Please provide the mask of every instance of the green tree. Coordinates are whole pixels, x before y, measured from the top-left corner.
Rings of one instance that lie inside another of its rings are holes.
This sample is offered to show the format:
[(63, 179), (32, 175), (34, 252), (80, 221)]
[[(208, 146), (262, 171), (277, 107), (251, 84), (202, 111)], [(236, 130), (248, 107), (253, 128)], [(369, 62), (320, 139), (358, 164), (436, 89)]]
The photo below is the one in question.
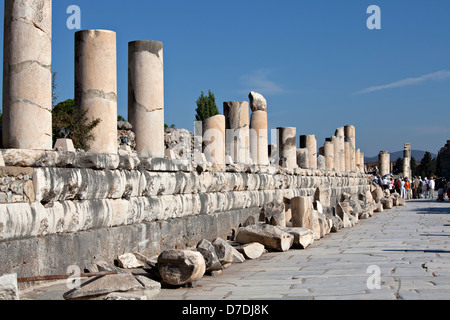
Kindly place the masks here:
[(429, 177), (435, 173), (435, 164), (431, 156), (431, 153), (427, 151), (420, 162), (420, 165), (418, 166), (417, 175), (421, 176), (422, 178)]
[(220, 113), (216, 105), (215, 98), (214, 94), (209, 90), (208, 91), (208, 96), (205, 96), (204, 92), (202, 90), (201, 95), (197, 100), (196, 103), (197, 104), (196, 115), (196, 121), (201, 121), (213, 116), (214, 116)]
[(57, 138), (63, 137), (61, 129), (70, 130), (70, 134), (66, 137), (72, 139), (75, 148), (89, 151), (88, 142), (94, 139), (94, 135), (90, 132), (100, 123), (101, 119), (97, 119), (90, 121), (89, 120), (86, 115), (88, 110), (82, 110), (78, 108), (75, 108), (75, 104), (73, 98), (59, 103), (53, 108), (52, 113), (53, 137), (53, 144), (55, 143)]
[(403, 172), (403, 164), (404, 160), (403, 159), (399, 157), (396, 161), (393, 167), (393, 174), (398, 174), (402, 172)]
[(437, 156), (435, 160), (436, 164), (435, 171), (435, 175), (439, 177), (442, 177), (442, 159), (441, 152), (439, 151)]
[(126, 121), (126, 120), (122, 115), (118, 115), (117, 121)]
[(418, 167), (416, 159), (413, 157), (411, 157), (411, 169), (412, 177), (409, 177), (407, 178), (412, 179), (419, 174), (417, 172)]

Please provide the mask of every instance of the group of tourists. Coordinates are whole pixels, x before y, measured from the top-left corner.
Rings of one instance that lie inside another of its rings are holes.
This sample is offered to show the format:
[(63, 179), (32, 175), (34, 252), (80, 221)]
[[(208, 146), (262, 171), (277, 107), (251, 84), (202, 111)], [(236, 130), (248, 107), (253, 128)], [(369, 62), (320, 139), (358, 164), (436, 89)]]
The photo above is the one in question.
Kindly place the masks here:
[(444, 201), (446, 195), (448, 200), (450, 200), (450, 179), (431, 177), (429, 180), (426, 176), (424, 180), (420, 177), (415, 177), (412, 181), (408, 178), (396, 178), (384, 176), (385, 177), (375, 177), (374, 182), (381, 186), (383, 190), (387, 190), (391, 193), (397, 192), (404, 200), (415, 199), (434, 199), (436, 191), (438, 201)]

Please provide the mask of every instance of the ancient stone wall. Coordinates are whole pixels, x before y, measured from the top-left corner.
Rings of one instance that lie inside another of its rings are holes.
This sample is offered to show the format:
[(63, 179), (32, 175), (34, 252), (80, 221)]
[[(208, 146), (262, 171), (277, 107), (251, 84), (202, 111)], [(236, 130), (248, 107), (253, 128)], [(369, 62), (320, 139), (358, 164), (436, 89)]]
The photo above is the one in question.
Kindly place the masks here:
[(150, 255), (157, 254), (163, 249), (195, 246), (203, 238), (228, 237), (250, 216), (258, 220), (261, 208), (267, 203), (299, 196), (313, 196), (317, 188), (329, 188), (331, 206), (338, 203), (343, 193), (354, 194), (364, 194), (369, 188), (369, 179), (365, 174), (305, 169), (284, 169), (280, 167), (247, 165), (242, 171), (228, 165), (225, 171), (209, 171), (208, 165), (154, 158), (140, 158), (135, 154), (124, 155), (64, 152), (53, 151), (8, 149), (2, 151), (6, 167), (2, 167), (0, 180), (5, 199), (0, 206), (0, 256), (9, 258), (1, 264), (0, 273), (17, 273), (22, 276), (65, 273), (68, 266), (74, 264), (85, 266), (97, 259), (114, 260), (117, 256), (126, 252), (137, 251)]

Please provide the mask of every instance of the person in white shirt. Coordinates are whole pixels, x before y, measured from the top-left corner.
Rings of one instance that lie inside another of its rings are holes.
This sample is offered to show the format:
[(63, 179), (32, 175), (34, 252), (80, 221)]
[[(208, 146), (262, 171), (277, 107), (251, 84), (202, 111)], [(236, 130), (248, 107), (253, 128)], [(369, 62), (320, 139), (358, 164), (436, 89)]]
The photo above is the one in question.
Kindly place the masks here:
[(422, 194), (423, 194), (425, 199), (427, 198), (428, 194), (428, 181), (426, 177), (425, 178), (422, 182)]
[(431, 179), (429, 181), (429, 193), (430, 199), (433, 199), (434, 197), (435, 182), (432, 176)]

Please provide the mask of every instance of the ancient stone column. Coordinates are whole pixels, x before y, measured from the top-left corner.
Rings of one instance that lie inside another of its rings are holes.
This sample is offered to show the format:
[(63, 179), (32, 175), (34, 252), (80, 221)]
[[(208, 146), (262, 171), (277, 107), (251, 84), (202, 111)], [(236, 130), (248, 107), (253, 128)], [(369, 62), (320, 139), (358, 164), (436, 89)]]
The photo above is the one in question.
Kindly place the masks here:
[(163, 42), (149, 40), (147, 41), (136, 41), (128, 43), (128, 119), (131, 124), (136, 135), (136, 150), (139, 156), (146, 157), (163, 158), (165, 150), (164, 139), (164, 79), (163, 56)]
[(300, 148), (306, 148), (308, 149), (309, 161), (309, 168), (312, 169), (317, 169), (317, 155), (318, 157), (317, 148), (317, 140), (315, 135), (301, 135), (300, 138)]
[(331, 138), (327, 139), (324, 144), (323, 149), (323, 155), (325, 158), (325, 165), (327, 170), (333, 170), (334, 168), (334, 144)]
[(222, 115), (217, 115), (204, 120), (203, 121), (202, 129), (203, 131), (203, 152), (205, 155), (207, 161), (213, 163), (220, 169), (225, 168), (225, 117)]
[(308, 149), (306, 148), (300, 148), (296, 150), (297, 154), (297, 165), (301, 168), (308, 169), (309, 167), (309, 158)]
[(254, 92), (250, 92), (249, 96), (250, 102), (250, 107), (252, 111), (250, 122), (250, 154), (253, 164), (262, 165), (269, 165), (268, 152), (268, 140), (267, 107), (267, 103), (265, 98), (261, 94)]
[(345, 142), (346, 141), (350, 142), (349, 143), (349, 159), (350, 163), (348, 171), (352, 172), (356, 172), (356, 158), (355, 156), (356, 148), (355, 127), (351, 125), (348, 125), (344, 127)]
[(364, 174), (365, 172), (365, 162), (364, 153), (361, 152), (360, 155), (360, 172)]
[(381, 151), (378, 158), (379, 162), (380, 171), (380, 175), (383, 176), (390, 173), (390, 153), (389, 155), (388, 151)]
[(338, 172), (342, 171), (341, 170), (340, 165), (340, 158), (339, 145), (339, 141), (337, 137), (336, 136), (332, 136), (331, 140), (333, 144), (334, 152), (334, 170)]
[(360, 149), (357, 149), (355, 153), (355, 159), (356, 163), (355, 172), (360, 172), (361, 170), (361, 154)]
[(52, 149), (52, 72), (51, 68), (52, 52), (52, 0), (31, 1), (5, 0), (4, 21), (3, 108), (3, 148), (30, 149)]
[(345, 144), (344, 127), (340, 127), (336, 129), (335, 136), (337, 137), (338, 141), (339, 148), (340, 167), (340, 171), (342, 172), (346, 171), (345, 152)]
[(99, 118), (102, 121), (91, 131), (95, 139), (88, 142), (89, 152), (96, 153), (117, 153), (118, 144), (117, 141), (117, 77), (116, 54), (116, 32), (105, 30), (83, 30), (75, 33), (75, 106), (87, 111), (87, 117), (89, 121)]
[(344, 149), (345, 167), (345, 171), (350, 172), (351, 170), (350, 152), (350, 143), (349, 141), (345, 141), (344, 144)]
[(297, 165), (296, 131), (296, 127), (277, 127), (278, 133), (278, 141), (279, 163), (281, 167), (290, 169), (299, 167)]
[(250, 155), (250, 142), (249, 119), (249, 104), (245, 101), (230, 101), (223, 103), (223, 113), (225, 117), (226, 129), (226, 154), (231, 156), (234, 163), (238, 163), (245, 164), (249, 163)]
[(411, 166), (411, 144), (409, 143), (405, 143), (404, 147), (404, 151), (403, 156), (404, 154), (403, 163), (403, 177), (408, 177), (406, 178), (412, 179)]

